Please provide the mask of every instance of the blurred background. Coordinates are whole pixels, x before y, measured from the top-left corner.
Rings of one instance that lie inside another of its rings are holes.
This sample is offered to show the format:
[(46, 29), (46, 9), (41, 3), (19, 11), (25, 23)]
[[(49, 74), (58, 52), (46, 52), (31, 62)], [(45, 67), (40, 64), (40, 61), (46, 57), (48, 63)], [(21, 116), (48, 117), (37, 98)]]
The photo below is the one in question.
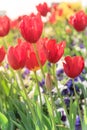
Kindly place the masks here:
[(0, 14), (1, 16), (4, 12), (4, 15), (6, 13), (11, 19), (15, 19), (17, 16), (32, 13), (30, 12), (35, 12), (36, 10), (35, 6), (40, 3), (47, 2), (50, 6), (51, 4), (57, 2), (55, 3), (64, 2), (81, 2), (83, 6), (86, 6), (87, 4), (87, 0), (30, 0), (32, 1), (26, 0), (0, 0)]

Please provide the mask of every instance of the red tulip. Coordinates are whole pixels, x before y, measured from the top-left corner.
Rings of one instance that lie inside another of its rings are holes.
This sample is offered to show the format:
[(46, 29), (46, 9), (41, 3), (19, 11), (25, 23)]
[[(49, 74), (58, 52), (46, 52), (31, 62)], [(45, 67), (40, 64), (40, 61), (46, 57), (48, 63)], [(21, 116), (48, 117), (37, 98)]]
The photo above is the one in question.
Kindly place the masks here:
[(17, 45), (14, 47), (11, 46), (8, 50), (7, 57), (9, 63), (12, 68), (16, 70), (19, 69), (23, 68), (25, 66), (26, 58), (26, 51), (24, 47), (25, 46), (19, 45)]
[(65, 58), (65, 62), (63, 64), (64, 70), (67, 76), (71, 77), (69, 78), (74, 78), (78, 76), (82, 71), (84, 67), (84, 61), (83, 57), (79, 56), (69, 57), (71, 56), (66, 56)]
[(42, 22), (40, 14), (34, 15), (33, 13), (29, 16), (27, 16), (27, 15), (23, 17), (22, 21), (20, 23), (20, 27), (19, 25), (20, 31), (25, 40), (31, 43), (34, 43), (38, 41), (42, 33), (43, 27), (43, 22)]
[(0, 63), (4, 60), (6, 52), (5, 51), (4, 47), (3, 45), (0, 49)]
[[(40, 69), (40, 67), (38, 63), (37, 56), (36, 58), (36, 53), (35, 53), (33, 45), (28, 43), (27, 52), (26, 66), (29, 70), (37, 71), (36, 70)], [(38, 52), (40, 62), (42, 66), (45, 64), (46, 60), (46, 56), (43, 49), (43, 45), (42, 42), (43, 44), (43, 39), (39, 39), (39, 40), (36, 44)]]
[(10, 27), (10, 19), (6, 16), (0, 16), (0, 35), (1, 37), (5, 36), (9, 33)]
[(19, 28), (19, 24), (22, 19), (24, 16), (23, 14), (22, 16), (20, 16), (17, 18), (13, 20), (10, 20), (10, 28), (13, 29), (18, 29)]
[(46, 40), (45, 43), (44, 48), (48, 61), (52, 62), (50, 63), (54, 63), (58, 62), (64, 53), (65, 43), (65, 41), (63, 41), (57, 44), (56, 41), (57, 40), (52, 39), (54, 40)]
[(82, 31), (86, 28), (87, 24), (87, 16), (84, 11), (80, 10), (82, 11), (77, 12), (75, 15), (70, 17), (69, 22), (78, 32), (81, 31)]
[(46, 2), (45, 1), (42, 5), (40, 2), (40, 4), (36, 6), (37, 10), (38, 10), (38, 13), (39, 11), (42, 16), (46, 16), (49, 11), (50, 13), (50, 8), (48, 6)]

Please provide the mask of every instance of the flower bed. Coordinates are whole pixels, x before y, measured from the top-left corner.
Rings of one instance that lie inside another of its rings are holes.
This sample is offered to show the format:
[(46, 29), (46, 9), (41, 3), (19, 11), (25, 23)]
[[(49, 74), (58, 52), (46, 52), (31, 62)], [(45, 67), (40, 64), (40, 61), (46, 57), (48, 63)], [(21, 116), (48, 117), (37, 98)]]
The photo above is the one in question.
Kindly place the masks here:
[(32, 13), (28, 15), (19, 16), (16, 20), (12, 20), (7, 16), (0, 16), (0, 46), (0, 65), (1, 63), (0, 70), (0, 129), (5, 130), (86, 130), (87, 124), (87, 62), (87, 19), (86, 8), (83, 8), (80, 3), (53, 3), (50, 8), (45, 2), (36, 6), (37, 14)]

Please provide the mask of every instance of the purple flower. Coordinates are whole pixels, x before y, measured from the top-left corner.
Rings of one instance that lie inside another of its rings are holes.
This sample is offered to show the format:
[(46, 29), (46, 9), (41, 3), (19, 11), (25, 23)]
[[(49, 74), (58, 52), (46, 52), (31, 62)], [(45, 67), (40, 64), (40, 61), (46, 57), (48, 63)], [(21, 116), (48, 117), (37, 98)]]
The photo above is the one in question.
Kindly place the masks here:
[(61, 114), (62, 114), (61, 119), (64, 123), (66, 120), (66, 114), (65, 116), (64, 111), (62, 111)]
[[(67, 90), (68, 88), (70, 92), (70, 96), (73, 95), (74, 95), (74, 91), (72, 79), (68, 80), (68, 81), (65, 85), (67, 86)], [(79, 90), (79, 88), (76, 84), (75, 86), (76, 91), (78, 94)]]
[(74, 80), (76, 83), (78, 81), (78, 77), (75, 77)]
[(24, 80), (29, 73), (30, 73), (29, 69), (26, 68), (23, 73), (22, 76), (22, 77)]
[(68, 88), (72, 87), (73, 83), (72, 84), (72, 79), (68, 80), (69, 81), (65, 84)]
[(61, 93), (61, 95), (66, 96), (67, 94), (68, 96), (70, 92), (69, 89), (65, 88), (67, 89), (63, 89)]
[(60, 69), (56, 71), (56, 75), (58, 80), (61, 81), (63, 79), (63, 75), (64, 71), (63, 69)]
[(57, 69), (56, 75), (59, 76), (65, 71), (63, 69), (59, 69), (58, 71)]
[(43, 78), (42, 81), (39, 82), (39, 86), (42, 87), (45, 85), (45, 80)]
[(78, 116), (76, 117), (75, 126), (75, 130), (82, 130), (81, 125), (80, 117)]
[(61, 119), (64, 123), (66, 120), (66, 116), (64, 115), (62, 115)]
[(82, 43), (80, 43), (79, 46), (82, 50), (84, 48), (84, 44)]
[(67, 107), (69, 107), (70, 103), (70, 99), (67, 97), (68, 98), (64, 98), (64, 101)]
[(79, 75), (80, 80), (83, 81), (86, 79), (81, 75)]
[(9, 64), (6, 64), (5, 68), (8, 69), (9, 69)]

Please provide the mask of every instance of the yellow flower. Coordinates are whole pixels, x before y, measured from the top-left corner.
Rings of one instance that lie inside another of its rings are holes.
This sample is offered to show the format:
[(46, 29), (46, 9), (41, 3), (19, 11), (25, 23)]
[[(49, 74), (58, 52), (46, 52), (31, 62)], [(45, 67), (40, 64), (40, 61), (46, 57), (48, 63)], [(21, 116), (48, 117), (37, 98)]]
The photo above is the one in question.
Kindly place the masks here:
[(71, 9), (77, 11), (81, 9), (82, 9), (82, 4), (79, 2), (70, 2), (72, 3), (67, 3), (70, 7)]
[(61, 20), (66, 19), (69, 15), (73, 14), (73, 10), (67, 6), (69, 5), (68, 4), (63, 2), (64, 3), (60, 3), (58, 7), (58, 10), (61, 10), (59, 9), (63, 10), (63, 11), (62, 15), (57, 17), (57, 19)]

